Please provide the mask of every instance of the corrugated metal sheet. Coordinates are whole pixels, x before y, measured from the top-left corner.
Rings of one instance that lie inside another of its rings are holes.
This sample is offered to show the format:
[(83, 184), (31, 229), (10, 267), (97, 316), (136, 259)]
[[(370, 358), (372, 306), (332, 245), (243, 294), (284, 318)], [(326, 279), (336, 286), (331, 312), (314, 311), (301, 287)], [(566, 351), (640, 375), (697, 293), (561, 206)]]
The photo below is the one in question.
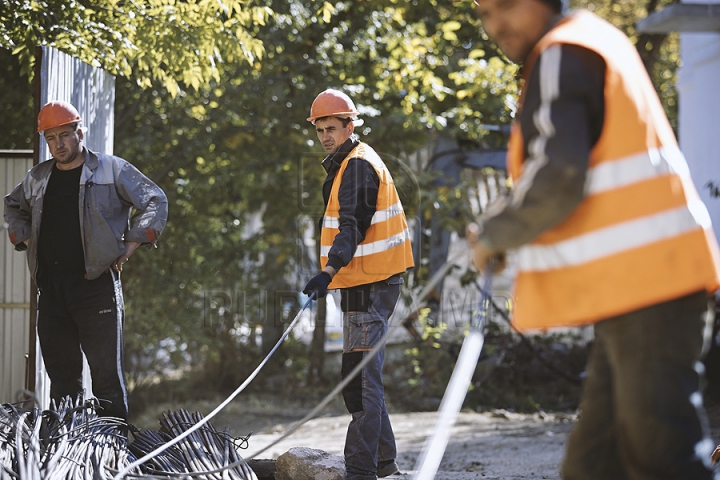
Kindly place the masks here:
[[(0, 404), (17, 401), (16, 394), (25, 388), (26, 366), (30, 333), (30, 278), (24, 254), (16, 252), (9, 240), (4, 224), (0, 235), (0, 245), (3, 253), (0, 280), (0, 366)], [(0, 151), (0, 183), (3, 189), (3, 196), (9, 193), (23, 178), (33, 164), (32, 150), (14, 151)]]

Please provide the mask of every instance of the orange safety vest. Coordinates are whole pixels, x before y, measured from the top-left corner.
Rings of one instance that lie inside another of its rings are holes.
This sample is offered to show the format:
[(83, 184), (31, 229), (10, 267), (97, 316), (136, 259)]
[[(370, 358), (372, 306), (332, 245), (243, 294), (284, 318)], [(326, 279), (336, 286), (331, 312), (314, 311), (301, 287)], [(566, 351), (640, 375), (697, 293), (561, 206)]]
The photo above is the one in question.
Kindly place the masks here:
[[(690, 177), (689, 169), (646, 71), (634, 47), (619, 30), (590, 12), (579, 12), (564, 19), (541, 39), (530, 54), (525, 69), (526, 83), (541, 52), (554, 44), (572, 44), (585, 47), (601, 55), (606, 63), (605, 90), (605, 116), (601, 136), (591, 152), (583, 202), (566, 220), (518, 250), (518, 273), (515, 285), (514, 324), (521, 330), (588, 324), (702, 290), (715, 291), (720, 284), (720, 254), (706, 207), (700, 199)], [(522, 175), (524, 163), (524, 144), (518, 124), (512, 130), (508, 152), (508, 168), (514, 180)]]
[(321, 268), (325, 267), (330, 249), (339, 230), (339, 205), (338, 194), (344, 172), (350, 158), (360, 158), (370, 163), (377, 173), (380, 182), (376, 204), (376, 210), (364, 239), (359, 245), (351, 261), (337, 272), (328, 288), (333, 289), (350, 287), (377, 282), (386, 279), (395, 274), (402, 273), (414, 266), (409, 230), (403, 208), (390, 173), (381, 159), (369, 145), (361, 142), (348, 155), (341, 165), (334, 179), (322, 223), (321, 238)]

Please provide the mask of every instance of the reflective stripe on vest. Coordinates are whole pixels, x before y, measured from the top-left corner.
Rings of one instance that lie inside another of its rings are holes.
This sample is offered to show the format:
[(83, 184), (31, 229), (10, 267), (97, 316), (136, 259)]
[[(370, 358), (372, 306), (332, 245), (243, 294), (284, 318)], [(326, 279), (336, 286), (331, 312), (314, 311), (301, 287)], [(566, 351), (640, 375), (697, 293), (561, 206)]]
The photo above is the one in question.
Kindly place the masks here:
[[(713, 291), (719, 286), (720, 254), (707, 210), (699, 198), (690, 177), (689, 170), (655, 92), (634, 47), (621, 32), (590, 12), (580, 12), (564, 19), (541, 39), (526, 62), (525, 75), (528, 80), (540, 53), (553, 47), (549, 60), (559, 67), (560, 44), (580, 45), (602, 55), (606, 64), (605, 91), (605, 117), (601, 136), (591, 152), (583, 202), (566, 220), (518, 250), (518, 273), (515, 284), (514, 324), (521, 331), (591, 323), (703, 290)], [(508, 150), (508, 167), (517, 185), (524, 185), (536, 169), (525, 165), (524, 142), (519, 128), (514, 128)], [(543, 84), (541, 110), (547, 100), (553, 89)], [(535, 149), (528, 150), (534, 164), (546, 161), (535, 156)], [(546, 65), (539, 65), (542, 78)]]
[[(353, 257), (360, 257), (380, 253), (391, 249), (410, 241), (410, 236), (409, 229), (405, 228), (401, 233), (394, 235), (390, 238), (376, 241), (375, 242), (359, 244)], [(327, 257), (331, 248), (330, 246), (321, 246), (321, 256)]]
[[(525, 271), (547, 270), (573, 266), (689, 232), (700, 227), (706, 229), (711, 228), (710, 216), (704, 204), (697, 198), (693, 198), (672, 209), (619, 223), (549, 245), (538, 244), (526, 246), (519, 249), (518, 264), (519, 269)], [(691, 182), (686, 162), (678, 148), (651, 149), (652, 150), (624, 159), (602, 164), (589, 170), (587, 178), (586, 191), (588, 195), (596, 194), (667, 175), (674, 174), (680, 176), (685, 184)]]
[[(375, 224), (379, 222), (386, 221), (393, 217), (404, 213), (402, 205), (399, 201), (387, 209), (376, 211), (371, 220), (371, 224)], [(330, 228), (339, 229), (339, 218), (330, 216), (323, 217), (323, 222), (322, 226), (325, 228)]]
[(339, 232), (339, 205), (338, 194), (344, 172), (350, 158), (359, 158), (369, 162), (376, 172), (380, 181), (376, 209), (363, 241), (358, 245), (351, 261), (337, 272), (328, 288), (346, 288), (384, 280), (395, 274), (404, 272), (414, 266), (410, 238), (410, 234), (402, 205), (389, 172), (380, 158), (371, 147), (361, 142), (343, 161), (334, 179), (322, 224), (320, 261), (321, 269), (325, 267), (335, 237)]

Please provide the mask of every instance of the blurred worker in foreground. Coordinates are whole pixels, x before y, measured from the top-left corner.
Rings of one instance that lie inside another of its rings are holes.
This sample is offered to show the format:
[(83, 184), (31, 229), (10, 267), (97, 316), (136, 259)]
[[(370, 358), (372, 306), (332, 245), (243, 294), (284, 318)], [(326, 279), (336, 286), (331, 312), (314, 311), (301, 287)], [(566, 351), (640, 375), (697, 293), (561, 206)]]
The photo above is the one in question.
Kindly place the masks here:
[(686, 163), (654, 89), (635, 48), (623, 33), (587, 10), (563, 16), (560, 0), (476, 0), (476, 9), (486, 33), (510, 60), (523, 64), (524, 86), (509, 146), (508, 167), (514, 182), (514, 192), (490, 206), (467, 232), (476, 268), (483, 270), (489, 260), (517, 248), (514, 324), (522, 331), (593, 324), (595, 339), (587, 370), (579, 422), (569, 439), (561, 474), (566, 479), (712, 479), (709, 461), (714, 446), (708, 437), (702, 402), (700, 360), (707, 334), (708, 293), (719, 288), (719, 252), (706, 209), (693, 186)]
[(117, 417), (127, 420), (128, 410), (123, 357), (123, 330), (124, 309), (120, 276), (124, 264), (138, 246), (155, 244), (166, 223), (168, 206), (164, 192), (131, 164), (118, 157), (89, 151), (83, 144), (84, 132), (78, 111), (70, 103), (53, 101), (43, 107), (38, 117), (38, 131), (43, 133), (52, 158), (35, 166), (5, 199), (5, 219), (11, 241), (19, 251), (26, 250), (29, 270), (39, 289), (37, 328), (44, 362), (51, 381), (51, 398), (57, 402), (67, 395), (74, 400), (82, 391), (82, 351), (86, 355), (91, 372), (93, 393), (102, 407), (100, 415)]
[[(389, 319), (395, 307), (403, 279), (399, 276), (414, 266), (408, 228), (403, 208), (390, 173), (377, 153), (354, 135), (354, 126), (362, 124), (357, 118), (358, 113), (351, 99), (341, 91), (329, 89), (318, 95), (312, 105), (309, 120), (315, 127), (317, 136), (327, 156), (322, 163), (327, 173), (323, 186), (325, 210), (321, 227), (321, 272), (309, 281), (303, 292), (308, 295), (315, 291), (318, 299), (325, 297), (328, 289), (340, 289), (343, 315), (343, 338), (342, 377), (346, 378), (386, 333)], [(347, 480), (372, 480), (397, 473), (395, 440), (385, 403), (382, 374), (385, 352), (384, 345), (375, 356), (347, 386), (342, 392), (345, 404), (352, 417), (347, 434), (344, 452)]]

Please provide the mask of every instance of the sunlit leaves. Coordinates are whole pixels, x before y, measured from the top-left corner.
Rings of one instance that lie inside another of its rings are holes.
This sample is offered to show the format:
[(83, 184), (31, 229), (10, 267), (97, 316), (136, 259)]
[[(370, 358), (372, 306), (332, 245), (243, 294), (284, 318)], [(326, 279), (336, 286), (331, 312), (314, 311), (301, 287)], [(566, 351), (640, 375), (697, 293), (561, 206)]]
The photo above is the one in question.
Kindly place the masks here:
[(253, 62), (262, 56), (264, 50), (261, 42), (255, 38), (255, 25), (264, 25), (272, 13), (268, 7), (256, 5), (247, 0), (194, 0), (190, 1), (144, 0), (139, 1), (103, 0), (93, 3), (92, 8), (77, 0), (38, 2), (26, 0), (10, 0), (8, 5), (0, 11), (0, 47), (11, 49), (20, 56), (25, 74), (30, 74), (36, 45), (52, 46), (94, 65), (102, 67), (115, 74), (134, 78), (142, 88), (147, 88), (155, 81), (162, 82), (171, 94), (177, 94), (181, 84), (196, 91), (211, 80), (218, 80), (228, 65), (244, 61)]
[(322, 19), (325, 23), (329, 23), (332, 17), (336, 12), (335, 8), (329, 1), (325, 1), (322, 6), (318, 12), (318, 14)]
[(457, 41), (458, 38), (455, 32), (460, 29), (461, 25), (458, 21), (449, 21), (440, 25), (440, 29), (443, 33), (443, 39), (450, 41)]
[[(469, 5), (435, 5), (431, 3), (413, 4), (402, 2), (378, 1), (373, 8), (364, 9), (354, 3), (338, 3), (336, 7), (338, 11), (316, 47), (316, 57), (327, 77), (339, 79), (361, 102), (372, 106), (380, 122), (389, 114), (399, 129), (420, 134), (428, 129), (445, 130), (474, 138), (482, 138), (483, 132), (473, 124), (480, 118), (487, 118), (494, 122), (509, 122), (511, 112), (505, 106), (503, 99), (506, 93), (499, 88), (489, 96), (496, 94), (501, 96), (485, 104), (482, 99), (469, 98), (478, 90), (461, 84), (470, 82), (479, 77), (477, 69), (485, 66), (487, 61), (478, 67), (473, 64), (478, 59), (496, 55), (480, 34), (478, 24)], [(469, 79), (457, 86), (454, 75)], [(494, 76), (496, 71), (488, 71), (480, 75)], [(503, 77), (513, 83), (512, 74)], [(515, 68), (508, 66), (510, 72)]]

